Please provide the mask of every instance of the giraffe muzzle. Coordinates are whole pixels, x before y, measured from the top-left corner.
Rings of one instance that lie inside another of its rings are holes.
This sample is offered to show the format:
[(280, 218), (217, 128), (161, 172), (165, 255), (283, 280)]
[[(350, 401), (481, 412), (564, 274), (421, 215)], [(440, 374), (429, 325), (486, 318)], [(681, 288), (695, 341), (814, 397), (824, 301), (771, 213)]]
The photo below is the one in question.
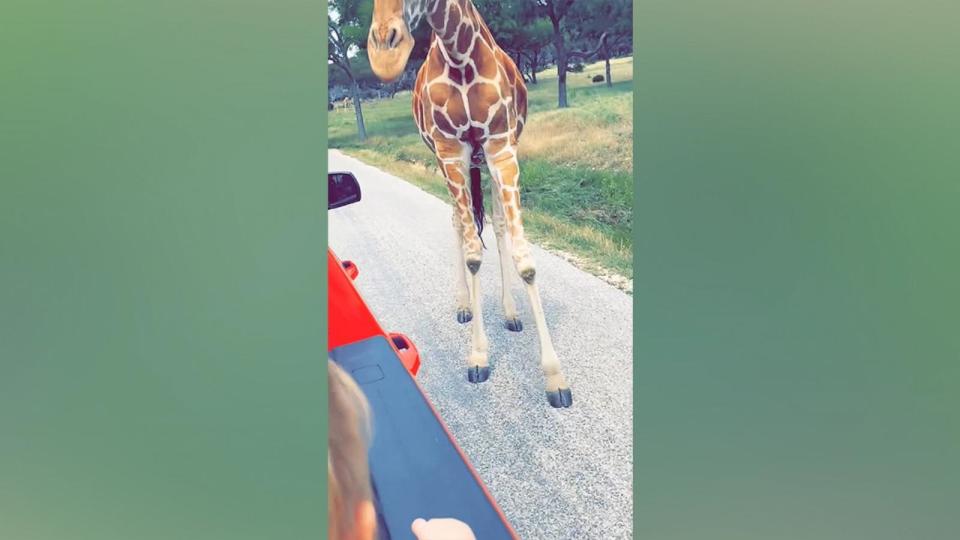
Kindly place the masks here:
[(414, 40), (401, 16), (395, 16), (382, 23), (374, 20), (368, 35), (368, 45), (367, 50), (371, 67), (375, 75), (384, 82), (390, 82), (397, 79), (403, 72), (413, 48)]
[(380, 50), (388, 50), (396, 48), (404, 39), (404, 29), (402, 23), (398, 23), (395, 19), (386, 25), (376, 25), (371, 27), (369, 38), (371, 44)]

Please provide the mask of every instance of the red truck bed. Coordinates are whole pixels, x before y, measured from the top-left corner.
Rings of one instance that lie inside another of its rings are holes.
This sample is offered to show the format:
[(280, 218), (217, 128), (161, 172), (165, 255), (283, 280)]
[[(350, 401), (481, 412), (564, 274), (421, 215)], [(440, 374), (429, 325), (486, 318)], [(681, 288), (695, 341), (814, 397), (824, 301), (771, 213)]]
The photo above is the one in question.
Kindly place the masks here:
[(331, 359), (352, 375), (366, 395), (373, 415), (374, 436), (369, 453), (371, 475), (375, 493), (381, 539), (413, 539), (410, 526), (416, 518), (454, 517), (468, 523), (479, 540), (516, 539), (516, 534), (413, 377), (419, 368), (419, 355), (411, 342), (400, 334), (386, 334), (366, 305), (340, 261), (330, 250), (328, 257), (329, 287), (329, 352)]

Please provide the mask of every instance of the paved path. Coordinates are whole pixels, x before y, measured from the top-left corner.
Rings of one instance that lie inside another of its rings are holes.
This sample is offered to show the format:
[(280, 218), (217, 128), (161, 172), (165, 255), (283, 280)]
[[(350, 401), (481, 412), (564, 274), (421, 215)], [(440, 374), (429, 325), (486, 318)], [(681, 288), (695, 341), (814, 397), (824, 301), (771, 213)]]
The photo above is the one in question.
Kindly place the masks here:
[(485, 259), (480, 271), (484, 320), (490, 342), (491, 379), (477, 386), (465, 381), (470, 327), (456, 323), (454, 292), (454, 241), (448, 204), (410, 184), (332, 149), (329, 153), (330, 171), (352, 171), (361, 183), (362, 201), (330, 212), (329, 243), (341, 258), (354, 261), (361, 271), (356, 284), (386, 330), (406, 333), (416, 344), (423, 360), (418, 380), (522, 539), (621, 539), (632, 538), (632, 297), (557, 257), (534, 246), (542, 301), (554, 343), (572, 388), (574, 403), (571, 409), (552, 409), (546, 401), (535, 327), (525, 291), (518, 276), (512, 288), (524, 327), (522, 334), (505, 330), (500, 302), (500, 274), (492, 225), (484, 229)]

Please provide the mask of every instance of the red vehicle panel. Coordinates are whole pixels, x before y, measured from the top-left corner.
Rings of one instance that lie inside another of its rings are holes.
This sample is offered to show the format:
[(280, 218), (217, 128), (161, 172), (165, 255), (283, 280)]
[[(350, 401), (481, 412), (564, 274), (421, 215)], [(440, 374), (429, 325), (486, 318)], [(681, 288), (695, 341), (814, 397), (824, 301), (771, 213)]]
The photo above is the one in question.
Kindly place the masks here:
[(357, 290), (352, 279), (358, 275), (358, 267), (348, 260), (346, 264), (337, 257), (332, 250), (328, 249), (328, 352), (338, 347), (379, 335), (386, 336), (405, 367), (412, 375), (416, 375), (420, 366), (419, 354), (411, 340), (402, 334), (385, 332), (371, 312)]
[[(419, 352), (413, 342), (403, 334), (385, 332), (353, 283), (359, 274), (358, 266), (350, 261), (342, 261), (328, 248), (328, 354), (333, 361), (348, 369), (357, 381), (367, 394), (374, 416), (390, 422), (392, 429), (381, 428), (369, 451), (373, 485), (380, 481), (375, 493), (380, 539), (387, 530), (408, 532), (412, 520), (433, 508), (442, 514), (461, 517), (472, 526), (480, 539), (516, 540), (517, 536), (494, 499), (415, 379), (420, 366)], [(359, 186), (351, 173), (329, 173), (331, 209), (361, 200)], [(407, 469), (426, 470), (431, 468), (442, 470), (441, 474), (410, 478)], [(410, 489), (423, 491), (427, 496), (419, 500), (410, 498)]]

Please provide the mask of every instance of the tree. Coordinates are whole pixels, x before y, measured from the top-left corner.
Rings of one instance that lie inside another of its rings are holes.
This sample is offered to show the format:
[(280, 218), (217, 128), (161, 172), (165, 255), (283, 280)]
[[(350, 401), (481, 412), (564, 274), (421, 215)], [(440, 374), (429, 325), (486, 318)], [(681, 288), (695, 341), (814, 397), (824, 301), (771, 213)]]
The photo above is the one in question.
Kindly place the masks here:
[(366, 132), (362, 113), (361, 98), (359, 85), (351, 63), (351, 56), (356, 55), (366, 40), (365, 26), (361, 21), (361, 0), (328, 0), (328, 64), (338, 67), (348, 79), (352, 90), (352, 98), (358, 130), (358, 137), (363, 142), (366, 138)]
[(550, 44), (550, 36), (551, 32), (550, 21), (543, 19), (539, 19), (536, 24), (530, 29), (534, 34), (526, 54), (530, 65), (530, 80), (533, 84), (537, 84), (537, 73), (544, 62), (543, 57), (543, 49)]
[(526, 67), (528, 79), (532, 84), (537, 84), (536, 74), (543, 63), (543, 49), (548, 46), (551, 40), (552, 30), (550, 22), (544, 18), (537, 18), (525, 24), (525, 31), (519, 34), (514, 44), (517, 55), (522, 61), (518, 64), (518, 68)]
[(600, 55), (605, 62), (605, 77), (607, 87), (612, 86), (610, 60), (612, 55), (621, 48), (632, 48), (632, 0), (578, 0), (568, 16), (572, 32), (582, 41), (594, 41), (605, 33), (607, 37), (600, 49)]
[(542, 63), (542, 51), (550, 42), (552, 31), (550, 23), (535, 3), (522, 0), (473, 0), (476, 7), (489, 27), (499, 46), (513, 58), (526, 81), (536, 84), (536, 73)]
[(606, 34), (601, 35), (597, 49), (592, 51), (571, 51), (567, 49), (565, 38), (565, 30), (564, 19), (569, 13), (574, 0), (536, 0), (537, 4), (543, 11), (550, 21), (553, 29), (553, 40), (558, 77), (558, 108), (564, 108), (568, 107), (566, 87), (566, 75), (569, 68), (568, 64), (570, 60), (576, 57), (586, 58), (597, 53), (605, 41)]

